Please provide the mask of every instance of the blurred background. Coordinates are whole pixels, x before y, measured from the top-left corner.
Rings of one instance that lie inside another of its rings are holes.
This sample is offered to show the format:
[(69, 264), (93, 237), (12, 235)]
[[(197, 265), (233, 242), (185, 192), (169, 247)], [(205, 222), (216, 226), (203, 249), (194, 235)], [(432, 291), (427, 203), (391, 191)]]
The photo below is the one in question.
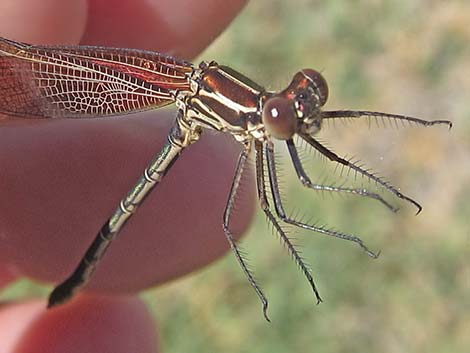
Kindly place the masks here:
[[(364, 109), (411, 115), (428, 119), (450, 119), (455, 126), (450, 131), (444, 126), (429, 128), (368, 125), (367, 121), (326, 125), (318, 137), (340, 155), (355, 156), (423, 205), (422, 214), (415, 216), (415, 209), (386, 193), (381, 194), (402, 209), (395, 215), (377, 202), (352, 196), (323, 194), (301, 188), (281, 146), (279, 165), (287, 211), (306, 220), (318, 221), (348, 233), (357, 234), (374, 250), (383, 250), (378, 260), (372, 260), (355, 244), (306, 232), (291, 231), (311, 269), (325, 303), (317, 306), (308, 284), (266, 223), (262, 211), (258, 213), (242, 244), (257, 278), (270, 301), (269, 312), (272, 324), (264, 322), (259, 301), (232, 255), (195, 274), (146, 293), (145, 297), (154, 310), (161, 329), (164, 350), (170, 352), (415, 352), (467, 352), (470, 345), (470, 28), (470, 1), (365, 1), (259, 0), (250, 2), (233, 24), (197, 59), (214, 60), (230, 66), (271, 90), (283, 89), (300, 68), (311, 67), (321, 71), (330, 84), (330, 98), (325, 109)], [(303, 155), (314, 180), (367, 186), (375, 191), (374, 184), (343, 172), (306, 149)]]
[(462, 0), (438, 1), (407, 0), (377, 1), (256, 0), (251, 2), (229, 28), (196, 60), (214, 60), (230, 66), (271, 90), (283, 89), (299, 69), (309, 67), (321, 71), (329, 83), (330, 97), (325, 109), (362, 109), (409, 115), (429, 119), (450, 119), (455, 126), (449, 131), (444, 125), (427, 128), (355, 121), (325, 125), (318, 138), (341, 156), (355, 157), (423, 206), (422, 214), (415, 216), (416, 209), (352, 173), (348, 174), (307, 148), (303, 149), (302, 156), (313, 181), (329, 184), (367, 187), (401, 208), (395, 215), (378, 202), (354, 196), (315, 192), (301, 188), (282, 145), (277, 146), (279, 174), (286, 210), (306, 221), (317, 222), (347, 233), (359, 235), (372, 250), (382, 250), (378, 260), (370, 259), (356, 244), (307, 232), (288, 229), (309, 265), (325, 303), (318, 305), (307, 283), (259, 211), (242, 243), (255, 275), (270, 301), (269, 312), (272, 323), (268, 324), (263, 317), (260, 303), (232, 254), (203, 270), (142, 294), (160, 326), (163, 352), (270, 352), (336, 352), (468, 352), (470, 343), (470, 120), (470, 2)]

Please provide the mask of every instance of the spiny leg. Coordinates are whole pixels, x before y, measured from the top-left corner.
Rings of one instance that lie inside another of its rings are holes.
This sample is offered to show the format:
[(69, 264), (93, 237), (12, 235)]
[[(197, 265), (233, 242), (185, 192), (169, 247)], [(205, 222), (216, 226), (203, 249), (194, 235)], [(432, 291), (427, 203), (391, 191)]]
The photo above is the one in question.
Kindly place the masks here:
[(304, 186), (314, 190), (349, 193), (378, 200), (380, 202), (393, 212), (398, 211), (398, 208), (394, 207), (384, 199), (378, 194), (370, 192), (366, 189), (362, 188), (348, 188), (328, 185), (324, 185), (318, 184), (313, 183), (303, 168), (302, 164), (299, 157), (294, 141), (290, 139), (286, 141), (286, 142), (290, 156), (299, 180)]
[(264, 150), (266, 157), (271, 191), (276, 212), (280, 219), (287, 223), (301, 228), (310, 230), (319, 233), (354, 242), (358, 244), (368, 255), (374, 258), (377, 258), (379, 254), (376, 254), (370, 250), (368, 248), (360, 238), (356, 236), (347, 234), (317, 226), (304, 223), (296, 220), (288, 216), (285, 212), (283, 207), (278, 185), (275, 164), (274, 152), (272, 144), (266, 143), (264, 146)]
[(452, 122), (445, 120), (434, 120), (430, 121), (413, 117), (401, 115), (378, 112), (370, 111), (361, 111), (341, 110), (339, 111), (322, 111), (321, 115), (323, 119), (337, 119), (360, 118), (384, 118), (399, 121), (413, 123), (427, 127), (440, 124), (447, 125), (449, 129), (452, 128)]
[(144, 200), (163, 177), (178, 157), (184, 148), (188, 143), (188, 131), (182, 131), (181, 127), (177, 124), (172, 129), (166, 143), (161, 150), (150, 163), (138, 181), (121, 202), (110, 218), (106, 221), (74, 271), (67, 279), (56, 287), (49, 296), (48, 308), (64, 303), (86, 284), (92, 275), (97, 265), (113, 240), (117, 237), (118, 233)]
[(416, 213), (417, 214), (421, 213), (422, 207), (419, 203), (407, 196), (403, 194), (399, 191), (393, 186), (375, 175), (355, 164), (350, 161), (338, 156), (338, 155), (324, 146), (312, 137), (309, 135), (300, 135), (306, 142), (316, 149), (322, 154), (332, 161), (336, 162), (345, 166), (365, 176), (370, 179), (379, 184), (399, 198), (407, 201), (414, 205), (418, 210)]
[(263, 315), (268, 322), (271, 322), (267, 314), (268, 303), (267, 299), (248, 267), (238, 247), (230, 229), (230, 220), (231, 214), (235, 201), (237, 191), (243, 174), (244, 168), (251, 148), (248, 144), (245, 149), (240, 154), (236, 168), (235, 174), (225, 209), (223, 219), (223, 229), (227, 239), (234, 254), (250, 284), (254, 289), (262, 304)]
[(256, 176), (257, 180), (258, 196), (261, 207), (267, 218), (271, 223), (285, 245), (287, 249), (307, 279), (314, 293), (317, 300), (318, 305), (322, 300), (312, 277), (310, 270), (294, 246), (285, 232), (279, 224), (276, 218), (271, 211), (269, 207), (269, 203), (267, 198), (264, 174), (264, 169), (263, 146), (261, 142), (256, 141), (255, 145), (256, 149)]
[[(343, 110), (339, 111), (322, 111), (322, 119), (352, 119), (367, 118), (386, 119), (394, 121), (408, 122), (427, 127), (435, 125), (447, 125), (450, 130), (452, 127), (452, 122), (447, 120), (432, 120), (430, 121), (414, 117), (394, 114), (370, 111), (360, 111)], [(396, 188), (372, 174), (347, 160), (341, 158), (314, 139), (310, 136), (302, 136), (308, 143), (330, 159), (348, 167), (362, 174), (380, 184), (398, 197), (411, 203), (418, 208), (417, 214), (421, 212), (422, 207), (415, 201), (399, 192)]]

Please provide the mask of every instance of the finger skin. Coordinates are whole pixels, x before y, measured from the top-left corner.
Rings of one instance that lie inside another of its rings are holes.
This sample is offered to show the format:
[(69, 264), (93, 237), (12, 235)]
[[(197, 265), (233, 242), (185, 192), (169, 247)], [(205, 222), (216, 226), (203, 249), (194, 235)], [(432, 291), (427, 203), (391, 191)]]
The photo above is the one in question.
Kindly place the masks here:
[(244, 5), (245, 1), (231, 1), (207, 0), (203, 1), (185, 0), (119, 0), (92, 0), (89, 4), (89, 15), (86, 29), (82, 39), (82, 43), (96, 45), (101, 45), (123, 47), (132, 47), (151, 50), (156, 50), (185, 59), (191, 59), (199, 53), (224, 30)]
[(0, 263), (0, 290), (5, 287), (9, 284), (17, 279), (18, 273), (17, 269), (12, 266), (4, 266)]
[[(206, 133), (200, 141), (185, 152), (166, 177), (127, 226), (103, 260), (89, 286), (90, 294), (83, 291), (67, 304), (45, 311), (45, 300), (1, 306), (0, 311), (0, 351), (5, 353), (76, 352), (158, 352), (155, 324), (144, 305), (133, 295), (121, 297), (115, 295), (139, 290), (189, 272), (214, 260), (228, 250), (221, 226), (222, 214), (239, 147), (228, 138)], [(148, 114), (109, 119), (37, 121), (0, 118), (0, 235), (2, 242), (0, 249), (0, 279), (4, 285), (17, 276), (26, 275), (32, 278), (55, 283), (65, 278), (75, 266), (97, 231), (164, 142), (174, 118), (174, 112), (155, 112)], [(121, 1), (117, 7), (115, 0), (44, 0), (40, 2), (24, 0), (4, 0), (0, 5), (0, 35), (20, 41), (41, 44), (95, 44), (148, 49), (175, 54), (184, 58), (194, 57), (217, 36), (243, 6), (244, 1), (231, 1), (220, 10), (214, 0), (196, 3), (202, 6), (191, 7), (194, 1), (153, 1)], [(239, 210), (234, 227), (240, 231), (247, 226), (254, 210), (249, 199)], [(193, 22), (173, 14), (184, 8), (194, 15)], [(218, 14), (214, 20), (206, 21), (204, 15)], [(114, 296), (104, 296), (92, 291), (110, 293)], [(246, 181), (249, 186), (254, 185), (252, 179)]]
[(7, 306), (0, 308), (0, 352), (5, 353), (68, 353), (83, 352), (118, 353), (139, 352), (158, 353), (158, 338), (156, 333), (155, 324), (144, 303), (135, 297), (93, 297), (81, 296), (72, 302), (54, 310), (45, 310), (44, 300), (36, 300)]
[(0, 36), (29, 43), (48, 44), (77, 44), (82, 37), (86, 27), (87, 17), (87, 0), (59, 1), (61, 0), (43, 0), (39, 1), (29, 0), (2, 0), (0, 3)]
[[(74, 268), (101, 226), (144, 169), (147, 163), (163, 144), (171, 125), (174, 113), (154, 112), (147, 114), (105, 119), (73, 120), (2, 120), (0, 132), (0, 163), (2, 170), (0, 177), (0, 231), (4, 240), (0, 249), (0, 264), (14, 265), (23, 275), (53, 283), (63, 280)], [(212, 261), (223, 254), (227, 248), (221, 225), (223, 211), (240, 147), (229, 138), (213, 134), (205, 134), (198, 143), (188, 149), (130, 222), (106, 255), (95, 274), (88, 288), (108, 292), (122, 293), (133, 292), (184, 274)], [(83, 27), (84, 43), (100, 38), (100, 27), (91, 10), (105, 1), (90, 1), (88, 10), (84, 1), (66, 2), (56, 0), (62, 12), (69, 2), (70, 12), (85, 13), (84, 24), (73, 21), (61, 31), (60, 36), (49, 28), (30, 28), (31, 34), (10, 32), (13, 39), (25, 41), (34, 37), (35, 42), (45, 44), (61, 41), (71, 44), (77, 41), (76, 34)], [(185, 52), (183, 42), (171, 44), (185, 56), (190, 56), (208, 44), (235, 15), (244, 2), (230, 2), (238, 5), (222, 10), (211, 32), (209, 24), (201, 37), (193, 37), (194, 45)], [(125, 38), (125, 46), (159, 49), (152, 33), (145, 32), (139, 36)], [(248, 202), (239, 210), (234, 227), (242, 230), (249, 223), (253, 210), (253, 202)], [(39, 9), (34, 15), (42, 18), (41, 22), (55, 24), (58, 14), (51, 11), (44, 13)], [(147, 7), (148, 17), (141, 20), (141, 25), (161, 18), (157, 10), (153, 16)], [(145, 11), (137, 9), (127, 17), (130, 24), (140, 22), (134, 17)], [(210, 0), (204, 10), (211, 14), (217, 6)], [(112, 45), (121, 45), (106, 27), (104, 32), (110, 36)], [(136, 8), (145, 2), (133, 1)], [(189, 25), (185, 30), (194, 34)], [(178, 2), (174, 1), (171, 6), (177, 6)], [(167, 23), (173, 18), (167, 16)]]

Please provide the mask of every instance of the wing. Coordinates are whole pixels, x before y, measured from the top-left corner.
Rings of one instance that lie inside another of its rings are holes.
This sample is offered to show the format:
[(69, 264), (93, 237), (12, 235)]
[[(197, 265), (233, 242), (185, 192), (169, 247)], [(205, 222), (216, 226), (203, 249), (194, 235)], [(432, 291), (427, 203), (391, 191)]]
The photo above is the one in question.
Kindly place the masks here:
[(68, 118), (94, 117), (125, 114), (159, 107), (174, 102), (174, 91), (190, 91), (189, 77), (194, 69), (190, 63), (157, 53), (137, 50), (86, 46), (65, 47), (55, 46), (45, 47), (28, 45), (0, 38), (0, 113), (37, 118), (59, 117)]

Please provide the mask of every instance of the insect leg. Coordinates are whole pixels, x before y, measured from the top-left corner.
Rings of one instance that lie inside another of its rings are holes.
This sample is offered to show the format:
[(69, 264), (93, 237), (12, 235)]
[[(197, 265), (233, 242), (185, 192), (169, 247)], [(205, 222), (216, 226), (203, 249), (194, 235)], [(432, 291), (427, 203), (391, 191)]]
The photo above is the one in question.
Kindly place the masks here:
[(262, 305), (263, 314), (266, 320), (270, 323), (270, 320), (267, 314), (268, 302), (263, 292), (257, 283), (253, 275), (249, 269), (237, 244), (230, 229), (230, 220), (231, 214), (235, 201), (237, 191), (243, 174), (244, 168), (251, 148), (248, 144), (245, 149), (241, 153), (238, 160), (234, 177), (228, 199), (226, 205), (223, 218), (223, 229), (227, 239), (233, 252), (250, 284), (254, 289), (261, 301)]
[(316, 297), (318, 305), (322, 300), (315, 284), (309, 268), (287, 235), (285, 231), (280, 225), (270, 209), (267, 197), (264, 175), (264, 157), (263, 144), (259, 142), (256, 142), (256, 170), (258, 194), (260, 205), (268, 220), (273, 226), (275, 230), (286, 247), (288, 251), (307, 279)]
[(322, 234), (327, 235), (357, 243), (368, 255), (374, 258), (378, 258), (378, 255), (369, 250), (360, 237), (339, 232), (335, 230), (325, 228), (300, 222), (287, 216), (283, 207), (278, 185), (274, 157), (273, 146), (266, 143), (264, 149), (267, 160), (267, 164), (270, 184), (271, 191), (273, 196), (274, 204), (277, 215), (285, 222), (301, 228), (310, 230)]
[(325, 191), (337, 192), (341, 192), (353, 194), (374, 199), (380, 202), (393, 212), (395, 212), (399, 209), (389, 203), (378, 194), (370, 192), (366, 189), (362, 188), (348, 188), (329, 185), (325, 185), (317, 184), (313, 183), (303, 168), (302, 164), (298, 155), (296, 147), (293, 140), (289, 138), (286, 142), (290, 156), (299, 180), (304, 186), (314, 190)]
[(312, 137), (308, 135), (301, 135), (302, 139), (303, 139), (314, 148), (318, 150), (322, 154), (332, 161), (336, 162), (349, 168), (350, 168), (356, 172), (361, 174), (373, 181), (382, 186), (397, 197), (406, 201), (410, 203), (415, 206), (417, 209), (416, 215), (420, 213), (423, 207), (417, 202), (411, 198), (403, 194), (396, 188), (388, 182), (383, 180), (379, 177), (355, 164), (352, 162), (342, 158), (324, 146), (319, 142)]
[(450, 130), (452, 127), (452, 122), (447, 120), (431, 120), (431, 121), (408, 116), (387, 113), (370, 111), (361, 111), (341, 110), (339, 111), (321, 111), (322, 119), (358, 119), (362, 118), (375, 119), (385, 119), (391, 121), (397, 121), (406, 122), (427, 127), (435, 125), (446, 125)]

